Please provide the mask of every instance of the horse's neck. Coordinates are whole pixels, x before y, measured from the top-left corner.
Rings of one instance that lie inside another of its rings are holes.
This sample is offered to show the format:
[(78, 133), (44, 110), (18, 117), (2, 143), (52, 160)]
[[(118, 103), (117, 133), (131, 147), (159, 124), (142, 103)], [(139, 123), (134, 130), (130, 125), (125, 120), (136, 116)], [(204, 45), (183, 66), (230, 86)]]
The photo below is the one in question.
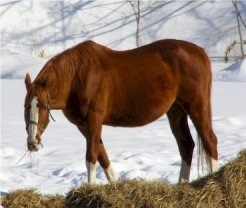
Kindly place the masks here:
[(50, 105), (51, 109), (64, 109), (66, 106), (67, 100), (68, 100), (71, 89), (71, 84), (72, 80), (66, 79), (66, 83), (59, 83), (60, 80), (58, 78), (50, 76), (51, 77), (47, 77), (48, 83), (49, 81), (48, 87), (48, 91), (50, 99)]
[(64, 109), (66, 106), (66, 100), (60, 97), (50, 95), (50, 108), (52, 109), (56, 109), (56, 110), (60, 109)]
[[(57, 59), (53, 59), (47, 67), (47, 71), (49, 71), (47, 78), (49, 81), (51, 88), (52, 89), (49, 89), (51, 100), (51, 108), (56, 109), (63, 109), (66, 107), (66, 103), (68, 103), (68, 100), (71, 94), (71, 91), (74, 90), (74, 81), (75, 79), (84, 80), (85, 74), (86, 71), (81, 70), (81, 65), (82, 63), (79, 64), (79, 69), (77, 69), (78, 65), (78, 64), (75, 64), (81, 60), (78, 57), (78, 53), (76, 52), (75, 51), (74, 55), (65, 54), (64, 57), (57, 57)], [(88, 69), (89, 68), (88, 64), (88, 60), (89, 58), (87, 52), (88, 52), (86, 47), (86, 50), (81, 52), (81, 50), (79, 56), (83, 56), (83, 67)], [(85, 53), (86, 54), (81, 54), (81, 53)]]

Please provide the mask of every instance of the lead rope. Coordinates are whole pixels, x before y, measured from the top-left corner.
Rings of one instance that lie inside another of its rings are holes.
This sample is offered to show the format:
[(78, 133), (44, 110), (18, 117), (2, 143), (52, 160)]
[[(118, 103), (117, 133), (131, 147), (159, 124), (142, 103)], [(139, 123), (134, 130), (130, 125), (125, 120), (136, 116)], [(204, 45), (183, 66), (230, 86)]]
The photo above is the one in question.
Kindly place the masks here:
[(52, 115), (50, 111), (50, 108), (48, 108), (48, 111), (49, 115), (54, 122), (56, 122), (56, 121)]

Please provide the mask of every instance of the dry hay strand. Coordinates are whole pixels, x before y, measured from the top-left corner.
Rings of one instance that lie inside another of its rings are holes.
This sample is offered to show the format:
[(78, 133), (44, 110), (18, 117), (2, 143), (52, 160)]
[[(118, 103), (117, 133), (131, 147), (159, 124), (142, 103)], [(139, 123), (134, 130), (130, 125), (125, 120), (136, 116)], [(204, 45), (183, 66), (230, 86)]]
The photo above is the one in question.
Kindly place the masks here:
[(37, 193), (35, 189), (29, 189), (25, 190), (18, 190), (10, 193), (3, 197), (2, 206), (6, 208), (61, 208), (64, 201), (64, 197), (60, 195), (50, 196), (43, 196)]

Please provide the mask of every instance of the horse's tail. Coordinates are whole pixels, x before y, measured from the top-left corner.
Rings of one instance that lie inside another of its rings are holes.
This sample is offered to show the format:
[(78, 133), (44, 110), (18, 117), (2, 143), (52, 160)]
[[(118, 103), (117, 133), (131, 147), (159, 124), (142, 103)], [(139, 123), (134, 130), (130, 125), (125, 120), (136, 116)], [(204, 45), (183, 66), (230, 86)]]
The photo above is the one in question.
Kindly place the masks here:
[[(197, 132), (197, 169), (198, 177), (199, 177), (205, 173), (205, 166), (210, 172), (211, 170), (210, 157), (206, 150), (205, 149), (203, 143), (199, 134)], [(209, 60), (209, 58), (207, 58), (207, 67), (209, 70), (210, 76), (209, 76), (207, 92), (207, 101), (208, 99), (207, 106), (207, 111), (210, 124), (212, 125), (212, 119), (211, 100), (211, 95), (212, 79), (212, 75), (211, 64)], [(200, 168), (201, 169), (201, 173), (200, 175)]]
[[(211, 162), (211, 158), (209, 154), (204, 147), (203, 142), (199, 134), (197, 134), (197, 165), (198, 177), (202, 176), (201, 175), (200, 172), (200, 168), (201, 170), (202, 175), (205, 175), (205, 170), (209, 170), (206, 173), (210, 173), (214, 170), (213, 169)], [(209, 103), (208, 113), (209, 115), (210, 123), (212, 123), (211, 108), (211, 104)], [(215, 135), (214, 135), (216, 140), (217, 140)]]
[[(205, 174), (205, 168), (207, 168), (210, 172), (211, 166), (210, 161), (210, 157), (206, 150), (205, 149), (203, 143), (199, 134), (197, 132), (197, 171), (198, 177), (200, 177)], [(210, 124), (212, 125), (212, 115), (210, 99), (211, 95), (211, 91), (209, 88), (208, 95), (208, 100), (209, 100), (207, 108), (208, 110), (208, 115)], [(201, 169), (201, 174), (200, 172)]]
[[(212, 169), (211, 165), (210, 158), (209, 154), (207, 153), (201, 140), (201, 138), (197, 133), (197, 172), (198, 178), (199, 178), (207, 173), (211, 173)], [(207, 170), (206, 172), (204, 171)], [(200, 171), (201, 169), (201, 173)]]

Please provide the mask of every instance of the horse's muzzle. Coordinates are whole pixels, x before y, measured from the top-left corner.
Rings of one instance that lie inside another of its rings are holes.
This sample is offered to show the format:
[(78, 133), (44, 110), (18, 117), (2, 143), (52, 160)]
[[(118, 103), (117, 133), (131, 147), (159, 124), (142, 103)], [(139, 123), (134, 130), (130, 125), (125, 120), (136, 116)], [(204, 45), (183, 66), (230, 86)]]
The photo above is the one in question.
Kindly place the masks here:
[(40, 147), (39, 142), (39, 140), (38, 139), (34, 139), (29, 137), (27, 139), (27, 146), (29, 151), (33, 152), (37, 152), (39, 149), (39, 145)]

